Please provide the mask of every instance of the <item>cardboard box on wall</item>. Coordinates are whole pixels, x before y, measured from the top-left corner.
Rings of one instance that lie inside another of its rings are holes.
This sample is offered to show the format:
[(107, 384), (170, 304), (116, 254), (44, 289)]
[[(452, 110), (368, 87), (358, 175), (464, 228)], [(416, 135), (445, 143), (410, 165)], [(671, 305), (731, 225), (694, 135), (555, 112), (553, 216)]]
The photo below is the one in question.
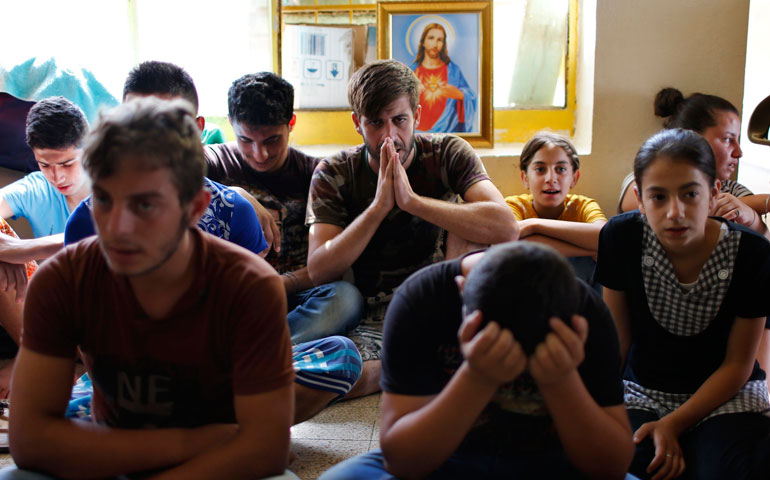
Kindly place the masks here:
[(282, 74), (295, 88), (295, 109), (349, 109), (347, 98), (347, 82), (354, 71), (364, 64), (367, 47), (367, 25), (285, 25), (282, 37)]

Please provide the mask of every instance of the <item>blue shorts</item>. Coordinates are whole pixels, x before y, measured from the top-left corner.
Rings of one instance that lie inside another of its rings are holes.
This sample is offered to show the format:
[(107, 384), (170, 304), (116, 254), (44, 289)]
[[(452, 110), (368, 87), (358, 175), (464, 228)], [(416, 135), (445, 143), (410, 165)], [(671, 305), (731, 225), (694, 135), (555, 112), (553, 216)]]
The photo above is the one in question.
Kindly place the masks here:
[[(355, 384), (361, 375), (362, 360), (357, 348), (349, 338), (340, 336), (334, 336), (298, 344), (293, 347), (293, 365), (295, 373), (295, 382), (309, 388), (332, 392), (337, 394), (333, 402), (337, 401), (346, 395)], [(91, 399), (93, 392), (93, 386), (88, 375), (84, 374), (73, 387), (70, 401), (65, 416), (69, 418), (91, 419)]]

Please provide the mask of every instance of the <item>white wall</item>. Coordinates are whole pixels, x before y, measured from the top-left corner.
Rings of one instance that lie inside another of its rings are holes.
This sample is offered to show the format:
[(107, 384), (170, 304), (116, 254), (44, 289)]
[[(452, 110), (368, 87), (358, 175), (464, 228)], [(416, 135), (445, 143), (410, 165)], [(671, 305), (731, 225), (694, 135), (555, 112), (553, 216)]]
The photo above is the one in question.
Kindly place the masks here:
[(770, 178), (770, 147), (754, 144), (749, 141), (746, 133), (749, 119), (754, 109), (760, 101), (770, 94), (770, 27), (770, 0), (751, 0), (748, 31), (744, 94), (742, 110), (743, 116), (741, 145), (744, 155), (739, 167), (738, 180), (756, 193), (767, 193), (770, 189), (768, 182)]
[[(591, 154), (581, 157), (582, 177), (574, 192), (596, 197), (607, 215), (614, 214), (621, 180), (631, 169), (634, 155), (643, 141), (661, 127), (661, 120), (653, 115), (653, 98), (662, 87), (671, 86), (678, 88), (686, 95), (697, 91), (719, 95), (738, 105), (742, 105), (749, 0), (597, 0), (593, 130)], [(484, 158), (493, 180), (505, 195), (520, 193), (522, 189), (515, 157)]]

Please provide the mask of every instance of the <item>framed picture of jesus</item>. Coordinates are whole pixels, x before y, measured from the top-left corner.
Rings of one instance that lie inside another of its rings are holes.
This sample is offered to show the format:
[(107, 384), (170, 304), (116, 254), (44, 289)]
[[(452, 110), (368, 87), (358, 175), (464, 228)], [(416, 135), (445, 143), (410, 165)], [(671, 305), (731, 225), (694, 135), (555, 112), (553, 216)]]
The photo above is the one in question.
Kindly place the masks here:
[(396, 59), (409, 66), (422, 83), (420, 98), (421, 113), (417, 131), (456, 134), (465, 138), (474, 146), (491, 147), (493, 142), (491, 87), (492, 72), (491, 61), (491, 3), (487, 1), (467, 2), (382, 2), (378, 4), (378, 57)]

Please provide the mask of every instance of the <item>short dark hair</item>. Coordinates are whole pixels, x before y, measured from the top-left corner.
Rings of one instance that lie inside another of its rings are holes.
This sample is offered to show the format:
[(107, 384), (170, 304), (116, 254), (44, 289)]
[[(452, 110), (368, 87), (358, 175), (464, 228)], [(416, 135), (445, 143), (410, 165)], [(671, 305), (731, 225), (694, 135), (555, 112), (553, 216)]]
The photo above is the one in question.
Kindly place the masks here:
[(713, 185), (716, 179), (716, 161), (711, 147), (707, 140), (694, 131), (680, 128), (663, 129), (645, 141), (637, 153), (634, 162), (634, 174), (637, 187), (642, 192), (642, 177), (644, 172), (654, 160), (660, 157), (666, 157), (676, 161), (683, 161), (691, 164), (703, 173), (709, 181), (709, 185)]
[(244, 123), (252, 127), (264, 126), (287, 125), (293, 117), (294, 90), (292, 85), (286, 80), (271, 72), (260, 72), (245, 75), (234, 81), (228, 91), (228, 115), (232, 122)]
[(61, 150), (73, 147), (81, 147), (89, 128), (88, 123), (83, 112), (78, 106), (61, 96), (57, 96), (44, 99), (38, 102), (30, 109), (26, 119), (26, 141), (31, 149), (50, 149)]
[(193, 105), (195, 115), (197, 114), (199, 103), (197, 91), (192, 78), (184, 69), (171, 63), (158, 61), (144, 61), (131, 70), (126, 79), (123, 90), (123, 100), (130, 94), (153, 95), (166, 95), (183, 98)]
[(550, 247), (530, 242), (517, 241), (491, 246), (465, 279), (462, 296), (465, 313), (481, 310), (483, 323), (494, 321), (511, 331), (526, 353), (531, 355), (550, 330), (549, 318), (557, 316), (571, 326), (571, 316), (577, 312), (579, 300), (579, 288), (574, 271), (566, 259)]
[(669, 87), (658, 91), (654, 101), (654, 109), (655, 115), (666, 119), (664, 123), (664, 128), (681, 128), (695, 131), (701, 134), (708, 128), (717, 125), (716, 113), (720, 111), (728, 111), (740, 116), (739, 112), (733, 104), (723, 98), (717, 96), (699, 93), (694, 93), (687, 98), (677, 89)]
[(534, 156), (543, 146), (548, 145), (558, 147), (565, 151), (569, 159), (574, 171), (578, 171), (580, 166), (580, 160), (575, 148), (567, 138), (551, 132), (544, 131), (540, 131), (533, 136), (524, 146), (520, 156), (520, 169), (526, 172)]
[(409, 100), (413, 112), (416, 112), (419, 102), (421, 83), (412, 70), (404, 64), (395, 60), (379, 60), (365, 65), (355, 72), (348, 83), (348, 99), (353, 111), (357, 116), (376, 117), (382, 109), (405, 94)]
[(170, 170), (173, 183), (178, 190), (180, 205), (187, 205), (203, 187), (205, 166), (199, 131), (191, 105), (185, 100), (166, 101), (155, 98), (141, 98), (121, 105), (102, 115), (86, 143), (83, 155), (83, 167), (94, 182), (112, 176), (123, 161), (130, 160), (135, 168), (150, 170), (165, 168)]

